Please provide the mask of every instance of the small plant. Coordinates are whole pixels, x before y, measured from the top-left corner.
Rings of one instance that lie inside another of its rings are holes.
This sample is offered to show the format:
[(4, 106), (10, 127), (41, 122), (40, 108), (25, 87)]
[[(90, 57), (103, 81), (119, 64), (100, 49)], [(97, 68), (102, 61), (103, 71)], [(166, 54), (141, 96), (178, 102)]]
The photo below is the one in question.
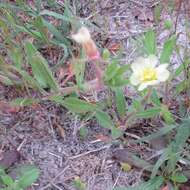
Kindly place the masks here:
[(3, 168), (0, 168), (0, 189), (3, 190), (24, 190), (37, 180), (39, 176), (39, 171), (36, 167), (32, 166), (24, 166), (20, 167), (15, 170), (16, 176), (14, 178), (7, 174)]
[(73, 187), (74, 187), (78, 190), (86, 190), (86, 184), (79, 178), (81, 177), (75, 177), (75, 178), (72, 183), (73, 183)]

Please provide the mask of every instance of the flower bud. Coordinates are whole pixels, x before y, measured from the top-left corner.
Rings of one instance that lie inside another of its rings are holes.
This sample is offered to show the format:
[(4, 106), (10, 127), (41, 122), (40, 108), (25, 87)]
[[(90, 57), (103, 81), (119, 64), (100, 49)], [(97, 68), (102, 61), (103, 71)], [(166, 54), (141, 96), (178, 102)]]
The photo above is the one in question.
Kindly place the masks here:
[(86, 54), (90, 60), (96, 60), (100, 58), (100, 54), (95, 43), (92, 39), (89, 31), (86, 27), (83, 27), (79, 29), (77, 33), (72, 35), (71, 37), (78, 43), (81, 44)]

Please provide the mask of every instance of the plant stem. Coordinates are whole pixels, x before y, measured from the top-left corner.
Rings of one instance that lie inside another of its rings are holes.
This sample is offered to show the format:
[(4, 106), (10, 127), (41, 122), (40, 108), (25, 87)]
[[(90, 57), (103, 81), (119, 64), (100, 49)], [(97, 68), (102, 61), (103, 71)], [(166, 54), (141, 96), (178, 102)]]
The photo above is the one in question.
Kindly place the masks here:
[[(146, 97), (145, 95), (144, 97), (141, 101), (142, 106), (144, 106), (149, 99), (152, 93), (152, 88), (151, 86), (148, 90), (147, 95), (146, 93)], [(137, 110), (133, 111), (129, 113), (124, 121), (124, 122), (123, 126), (127, 126), (127, 124), (131, 118), (135, 116), (137, 112)]]

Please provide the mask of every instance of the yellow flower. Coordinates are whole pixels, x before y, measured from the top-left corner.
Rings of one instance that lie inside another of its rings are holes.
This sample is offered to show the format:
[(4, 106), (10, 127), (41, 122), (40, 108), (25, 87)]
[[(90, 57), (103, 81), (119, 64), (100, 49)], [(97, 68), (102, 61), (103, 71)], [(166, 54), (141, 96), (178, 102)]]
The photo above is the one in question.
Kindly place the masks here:
[(90, 60), (95, 60), (100, 58), (100, 54), (96, 46), (96, 45), (92, 39), (89, 31), (86, 27), (81, 27), (76, 34), (74, 34), (71, 36), (73, 40), (75, 40), (77, 43), (81, 44), (84, 49), (86, 54)]
[(131, 85), (132, 84), (136, 86), (138, 85), (138, 90), (141, 91), (151, 85), (155, 85), (165, 81), (169, 78), (169, 71), (167, 70), (168, 64), (164, 64), (158, 65), (159, 61), (157, 57), (153, 55), (151, 55), (146, 58), (143, 57), (139, 57), (131, 66), (133, 72), (130, 78)]

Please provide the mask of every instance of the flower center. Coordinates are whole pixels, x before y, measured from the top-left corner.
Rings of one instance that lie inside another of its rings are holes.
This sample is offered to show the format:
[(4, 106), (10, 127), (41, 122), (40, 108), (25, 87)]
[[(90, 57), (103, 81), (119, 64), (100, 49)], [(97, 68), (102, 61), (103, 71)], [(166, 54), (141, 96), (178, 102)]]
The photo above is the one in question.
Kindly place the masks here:
[(155, 69), (153, 68), (145, 68), (142, 73), (141, 78), (142, 81), (144, 82), (153, 81), (151, 80), (156, 80), (157, 78), (157, 73)]

